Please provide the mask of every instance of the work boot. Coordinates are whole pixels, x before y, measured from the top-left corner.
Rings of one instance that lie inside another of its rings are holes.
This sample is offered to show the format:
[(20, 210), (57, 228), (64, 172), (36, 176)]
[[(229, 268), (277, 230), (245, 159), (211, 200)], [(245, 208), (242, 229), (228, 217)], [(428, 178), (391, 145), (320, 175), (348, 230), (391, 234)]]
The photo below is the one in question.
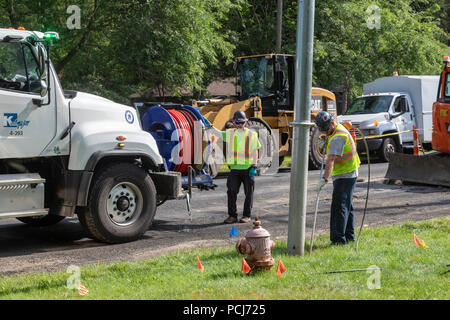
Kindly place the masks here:
[(230, 224), (235, 223), (237, 222), (237, 218), (232, 216), (229, 216), (228, 218), (224, 220), (225, 225), (226, 224)]
[(247, 223), (251, 222), (251, 218), (249, 217), (242, 217), (239, 222), (242, 223)]

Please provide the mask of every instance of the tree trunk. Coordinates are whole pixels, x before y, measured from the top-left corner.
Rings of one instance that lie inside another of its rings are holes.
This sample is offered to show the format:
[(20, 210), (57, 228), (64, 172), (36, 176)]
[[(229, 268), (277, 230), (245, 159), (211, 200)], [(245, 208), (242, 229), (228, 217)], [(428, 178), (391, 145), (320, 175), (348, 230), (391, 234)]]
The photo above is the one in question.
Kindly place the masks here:
[(15, 11), (14, 4), (14, 0), (7, 0), (5, 4), (10, 22), (10, 27), (16, 28), (19, 26), (18, 23)]
[(100, 5), (101, 0), (95, 0), (94, 5), (94, 9), (92, 14), (86, 27), (85, 31), (80, 40), (70, 52), (58, 63), (57, 68), (59, 70), (60, 74), (63, 74), (63, 71), (65, 67), (73, 58), (78, 52), (79, 50), (83, 48), (87, 41), (90, 33), (93, 28), (93, 25), (95, 21), (97, 11)]

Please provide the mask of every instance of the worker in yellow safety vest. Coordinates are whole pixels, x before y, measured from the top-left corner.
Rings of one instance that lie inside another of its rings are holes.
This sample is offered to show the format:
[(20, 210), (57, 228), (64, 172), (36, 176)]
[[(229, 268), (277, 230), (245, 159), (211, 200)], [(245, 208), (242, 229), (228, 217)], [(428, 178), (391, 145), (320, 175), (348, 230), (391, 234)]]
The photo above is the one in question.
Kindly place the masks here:
[(258, 156), (257, 151), (261, 146), (256, 132), (245, 127), (248, 120), (243, 111), (236, 111), (233, 116), (232, 121), (235, 127), (222, 132), (222, 137), (226, 145), (226, 163), (230, 169), (227, 181), (228, 213), (229, 217), (223, 222), (229, 224), (237, 222), (237, 211), (236, 202), (241, 183), (244, 185), (245, 200), (244, 205), (243, 216), (238, 222), (246, 223), (251, 221), (251, 212), (253, 204), (253, 196), (255, 184), (254, 177), (257, 172), (256, 168)]
[(325, 133), (328, 139), (320, 138), (318, 142), (320, 149), (325, 148), (326, 156), (324, 173), (316, 188), (318, 193), (326, 185), (331, 175), (333, 182), (333, 190), (330, 220), (330, 239), (333, 244), (344, 244), (355, 239), (354, 232), (354, 221), (353, 194), (358, 174), (358, 169), (360, 165), (360, 160), (357, 152), (356, 145), (351, 135), (345, 127), (337, 122), (333, 114), (323, 111), (317, 114), (315, 122), (321, 132)]

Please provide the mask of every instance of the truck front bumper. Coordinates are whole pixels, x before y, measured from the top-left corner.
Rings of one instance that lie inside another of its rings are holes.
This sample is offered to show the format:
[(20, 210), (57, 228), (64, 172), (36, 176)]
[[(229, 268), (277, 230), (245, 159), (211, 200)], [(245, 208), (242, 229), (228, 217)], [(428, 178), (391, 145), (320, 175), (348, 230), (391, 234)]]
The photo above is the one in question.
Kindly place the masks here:
[[(374, 138), (372, 139), (366, 139), (367, 144), (370, 152), (377, 150), (380, 148), (383, 142), (383, 139), (381, 138)], [(366, 152), (366, 148), (365, 145), (364, 140), (358, 140), (357, 143), (357, 149), (358, 153), (365, 152)]]

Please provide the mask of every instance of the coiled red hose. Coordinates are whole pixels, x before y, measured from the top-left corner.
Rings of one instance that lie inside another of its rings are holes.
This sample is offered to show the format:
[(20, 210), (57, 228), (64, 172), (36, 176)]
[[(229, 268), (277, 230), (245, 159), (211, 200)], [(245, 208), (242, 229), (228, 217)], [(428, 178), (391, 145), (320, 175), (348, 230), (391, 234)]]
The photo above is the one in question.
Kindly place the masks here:
[(193, 144), (194, 144), (192, 130), (193, 130), (189, 124), (189, 122), (184, 114), (178, 110), (172, 109), (167, 110), (172, 117), (178, 130), (180, 142), (179, 145), (180, 146), (179, 157), (178, 163), (175, 168), (175, 171), (179, 172), (183, 175), (187, 175), (188, 167), (192, 164)]

